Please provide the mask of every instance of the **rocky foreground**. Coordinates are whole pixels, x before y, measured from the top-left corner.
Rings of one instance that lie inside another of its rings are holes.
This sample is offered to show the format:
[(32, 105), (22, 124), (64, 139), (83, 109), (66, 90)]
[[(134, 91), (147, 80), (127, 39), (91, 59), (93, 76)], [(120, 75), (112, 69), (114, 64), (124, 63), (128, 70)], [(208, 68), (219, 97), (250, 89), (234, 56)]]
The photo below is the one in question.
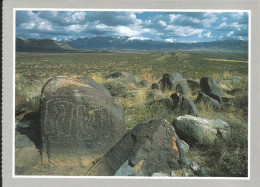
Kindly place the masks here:
[[(201, 103), (218, 112), (228, 105), (229, 98), (225, 97), (223, 91), (212, 77), (204, 77), (198, 82), (194, 80), (186, 80), (180, 73), (164, 74), (161, 80), (157, 83), (150, 83), (145, 80), (137, 81), (134, 75), (126, 72), (117, 72), (105, 76), (105, 79), (117, 81), (121, 84), (134, 84), (137, 88), (147, 87), (151, 88), (147, 96), (147, 105), (158, 103), (164, 104), (168, 112), (176, 118), (172, 121), (167, 121), (163, 116), (147, 120), (146, 122), (140, 123), (130, 130), (126, 128), (123, 109), (115, 100), (114, 96), (129, 97), (134, 97), (139, 93), (131, 92), (127, 96), (120, 90), (114, 88), (115, 84), (102, 85), (87, 77), (55, 77), (46, 82), (39, 97), (29, 99), (23, 96), (21, 92), (16, 92), (16, 104), (15, 171), (17, 175), (69, 175), (92, 176), (154, 176), (171, 177), (182, 176), (186, 177), (193, 176), (211, 176), (204, 166), (197, 163), (186, 155), (189, 150), (190, 145), (205, 146), (212, 145), (215, 141), (224, 138), (230, 131), (230, 125), (221, 119), (213, 120), (201, 118), (197, 106)], [(155, 94), (167, 91), (172, 92), (171, 97), (156, 99)], [(194, 93), (198, 96), (195, 100), (190, 98)]]

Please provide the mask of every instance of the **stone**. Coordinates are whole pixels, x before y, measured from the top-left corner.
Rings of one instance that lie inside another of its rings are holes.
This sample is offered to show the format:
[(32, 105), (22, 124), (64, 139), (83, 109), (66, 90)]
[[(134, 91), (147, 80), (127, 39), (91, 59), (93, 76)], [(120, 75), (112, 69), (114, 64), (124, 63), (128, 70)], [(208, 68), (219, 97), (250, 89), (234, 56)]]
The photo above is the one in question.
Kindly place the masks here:
[(192, 91), (200, 89), (200, 82), (190, 79), (188, 79), (187, 82), (189, 87)]
[(30, 104), (29, 99), (24, 96), (21, 92), (16, 90), (15, 93), (15, 116), (17, 116), (25, 112), (26, 112), (26, 111), (30, 106)]
[(177, 119), (173, 121), (173, 125), (180, 138), (186, 142), (193, 144), (204, 145), (209, 145), (213, 144), (216, 138), (220, 138), (226, 133), (230, 130), (230, 128), (228, 124), (222, 120), (218, 119), (219, 120), (209, 120), (201, 118), (188, 115), (187, 115), (182, 116), (177, 117)]
[(183, 115), (187, 114), (195, 116), (198, 116), (199, 114), (199, 112), (196, 106), (192, 100), (188, 97), (187, 96), (175, 93), (170, 96), (172, 98), (173, 102), (173, 107), (172, 109), (176, 111), (177, 115)]
[(116, 172), (114, 176), (143, 176), (144, 174), (140, 171), (136, 171), (135, 168), (129, 165), (129, 161), (127, 160)]
[(185, 141), (181, 140), (180, 141), (180, 146), (184, 153), (187, 153), (189, 150), (189, 146)]
[(124, 116), (123, 109), (116, 103), (108, 90), (90, 78), (86, 77), (55, 77), (46, 82), (42, 89), (41, 98), (41, 129), (43, 149), (43, 158), (50, 160), (57, 158), (77, 158), (81, 159), (94, 153), (103, 154), (116, 144), (126, 132), (126, 127), (124, 121)]
[(137, 83), (136, 79), (134, 75), (127, 72), (122, 71), (120, 72), (116, 72), (109, 74), (104, 77), (106, 79), (111, 79), (109, 78), (115, 79), (120, 78), (118, 79), (123, 79), (129, 82), (137, 84), (135, 83)]
[(152, 176), (153, 177), (169, 177), (169, 175), (165, 173), (161, 172), (155, 172), (157, 173), (153, 173)]
[(143, 80), (137, 83), (138, 88), (139, 87), (148, 87), (148, 81), (147, 80)]
[(16, 144), (18, 145), (23, 144), (27, 142), (26, 139), (27, 137), (30, 141), (30, 142), (34, 144), (37, 149), (41, 150), (42, 146), (42, 141), (40, 125), (40, 112), (38, 111), (36, 112), (31, 112), (24, 115), (23, 118), (16, 123), (16, 132), (18, 132), (24, 137), (18, 136), (16, 136)]
[(151, 89), (155, 90), (157, 90), (155, 89), (160, 90), (160, 84), (158, 83), (152, 83), (151, 88)]
[(168, 89), (168, 90), (172, 90), (176, 92), (177, 93), (181, 93), (183, 95), (189, 95), (190, 92), (188, 84), (186, 79), (183, 78), (180, 73), (176, 72), (174, 73), (171, 74), (171, 75), (167, 73), (163, 75), (163, 77), (159, 82), (161, 86), (163, 92), (164, 91)]
[(193, 160), (190, 164), (190, 168), (194, 171), (196, 171), (200, 170), (200, 166), (195, 162)]
[[(170, 172), (175, 169), (180, 169), (181, 167), (180, 163), (182, 158), (184, 158), (183, 152), (180, 147), (178, 147), (179, 138), (178, 137), (170, 123), (163, 119), (153, 119), (145, 123), (141, 123), (136, 126), (129, 132), (111, 149), (88, 171), (86, 175), (97, 176), (112, 176), (119, 173), (132, 173), (132, 169), (133, 167), (136, 172), (142, 172), (146, 176), (150, 176), (154, 173), (162, 171), (166, 172)], [(127, 167), (125, 171), (121, 171), (123, 167)], [(129, 166), (125, 166), (126, 160)], [(128, 168), (131, 166), (132, 168)]]
[(201, 89), (202, 92), (216, 100), (220, 103), (221, 101), (221, 97), (223, 97), (223, 93), (220, 87), (219, 87), (214, 79), (210, 77), (202, 77), (200, 81), (200, 85)]
[(203, 102), (206, 105), (217, 111), (219, 111), (221, 107), (219, 102), (216, 100), (201, 92), (200, 92), (197, 97), (196, 102), (197, 103)]

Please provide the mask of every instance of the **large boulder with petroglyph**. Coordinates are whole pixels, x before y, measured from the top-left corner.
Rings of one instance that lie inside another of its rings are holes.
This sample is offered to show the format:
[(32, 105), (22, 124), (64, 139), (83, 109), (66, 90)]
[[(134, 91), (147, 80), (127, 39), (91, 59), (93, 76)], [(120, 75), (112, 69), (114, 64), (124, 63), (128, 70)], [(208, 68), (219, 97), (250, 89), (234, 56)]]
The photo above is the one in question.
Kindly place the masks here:
[(41, 128), (43, 144), (43, 148), (44, 158), (46, 155), (50, 159), (57, 157), (66, 157), (81, 158), (87, 155), (92, 154), (104, 153), (117, 143), (120, 138), (125, 134), (126, 130), (124, 122), (124, 116), (123, 109), (116, 103), (108, 90), (90, 78), (84, 77), (55, 77), (46, 82), (42, 89), (41, 98)]
[(87, 175), (98, 176), (149, 176), (156, 172), (165, 171), (169, 172), (175, 169), (181, 169), (181, 164), (185, 163), (184, 153), (180, 145), (180, 140), (175, 132), (175, 131), (170, 123), (163, 119), (153, 119), (145, 123), (141, 123), (136, 126), (129, 132), (108, 152), (87, 172)]
[(183, 78), (181, 74), (177, 72), (173, 72), (175, 73), (169, 74), (167, 73), (163, 75), (163, 77), (159, 82), (159, 83), (161, 86), (162, 91), (168, 90), (172, 90), (176, 92), (177, 93), (181, 93), (183, 95), (189, 95), (190, 91), (187, 81), (187, 80)]
[(173, 125), (180, 138), (189, 143), (201, 145), (208, 145), (213, 144), (216, 138), (220, 138), (224, 136), (229, 132), (230, 128), (230, 127), (227, 123), (222, 120), (218, 119), (219, 120), (210, 120), (192, 116), (188, 115), (183, 115), (185, 116), (180, 116), (175, 120), (173, 121)]

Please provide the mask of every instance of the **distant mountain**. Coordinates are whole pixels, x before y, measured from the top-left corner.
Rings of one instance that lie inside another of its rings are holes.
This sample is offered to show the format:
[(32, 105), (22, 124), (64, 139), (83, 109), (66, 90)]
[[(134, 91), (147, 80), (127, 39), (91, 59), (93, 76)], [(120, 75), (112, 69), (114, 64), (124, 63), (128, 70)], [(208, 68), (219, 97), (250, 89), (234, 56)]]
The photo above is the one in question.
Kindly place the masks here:
[(236, 40), (228, 40), (207, 42), (189, 43), (174, 43), (158, 41), (150, 40), (133, 39), (133, 38), (126, 36), (121, 37), (92, 37), (80, 38), (73, 40), (64, 40), (57, 42), (53, 40), (47, 39), (32, 39), (24, 40), (17, 38), (16, 43), (17, 51), (40, 51), (38, 52), (48, 51), (59, 52), (77, 50), (111, 50), (109, 51), (118, 50), (142, 50), (165, 51), (179, 51), (177, 50), (186, 51), (193, 51), (200, 50), (215, 51), (219, 50), (232, 51), (248, 51), (248, 41)]
[(19, 52), (69, 52), (74, 50), (76, 49), (74, 49), (65, 43), (57, 43), (56, 41), (49, 39), (28, 39), (24, 40), (19, 38), (16, 38), (16, 51)]
[(122, 37), (93, 37), (79, 38), (75, 40), (65, 41), (61, 41), (76, 49), (91, 50), (219, 50), (242, 51), (248, 51), (248, 42), (240, 40), (228, 40), (208, 42), (188, 43), (174, 43), (149, 40), (133, 39), (127, 36)]

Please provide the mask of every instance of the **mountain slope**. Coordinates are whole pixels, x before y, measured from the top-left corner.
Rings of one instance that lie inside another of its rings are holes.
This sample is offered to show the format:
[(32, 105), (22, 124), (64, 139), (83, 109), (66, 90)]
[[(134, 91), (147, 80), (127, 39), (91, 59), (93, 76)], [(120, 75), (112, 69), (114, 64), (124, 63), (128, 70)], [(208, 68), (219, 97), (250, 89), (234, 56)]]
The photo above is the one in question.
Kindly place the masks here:
[(199, 49), (208, 50), (219, 50), (242, 51), (248, 51), (248, 42), (240, 40), (231, 40), (217, 41), (209, 42), (187, 43), (173, 43), (157, 41), (149, 40), (132, 39), (126, 35), (122, 37), (93, 37), (79, 38), (75, 40), (65, 41), (61, 41), (71, 46), (72, 48), (79, 49), (97, 50), (106, 49), (113, 50), (111, 49), (120, 50), (201, 50)]
[(49, 39), (29, 39), (25, 40), (18, 38), (16, 38), (16, 51), (19, 52), (66, 52), (74, 50), (74, 49), (65, 43), (57, 43), (56, 41)]
[(188, 43), (172, 43), (159, 41), (149, 40), (131, 39), (133, 38), (126, 36), (122, 37), (92, 37), (80, 38), (73, 40), (56, 42), (56, 41), (48, 39), (30, 39), (24, 40), (17, 38), (16, 41), (16, 51), (19, 52), (25, 51), (36, 52), (76, 52), (80, 50), (143, 50), (166, 51), (179, 51), (177, 50), (186, 51), (194, 51), (198, 50), (211, 51), (220, 51), (218, 50), (227, 51), (248, 51), (248, 41), (236, 40), (228, 40), (208, 42)]

